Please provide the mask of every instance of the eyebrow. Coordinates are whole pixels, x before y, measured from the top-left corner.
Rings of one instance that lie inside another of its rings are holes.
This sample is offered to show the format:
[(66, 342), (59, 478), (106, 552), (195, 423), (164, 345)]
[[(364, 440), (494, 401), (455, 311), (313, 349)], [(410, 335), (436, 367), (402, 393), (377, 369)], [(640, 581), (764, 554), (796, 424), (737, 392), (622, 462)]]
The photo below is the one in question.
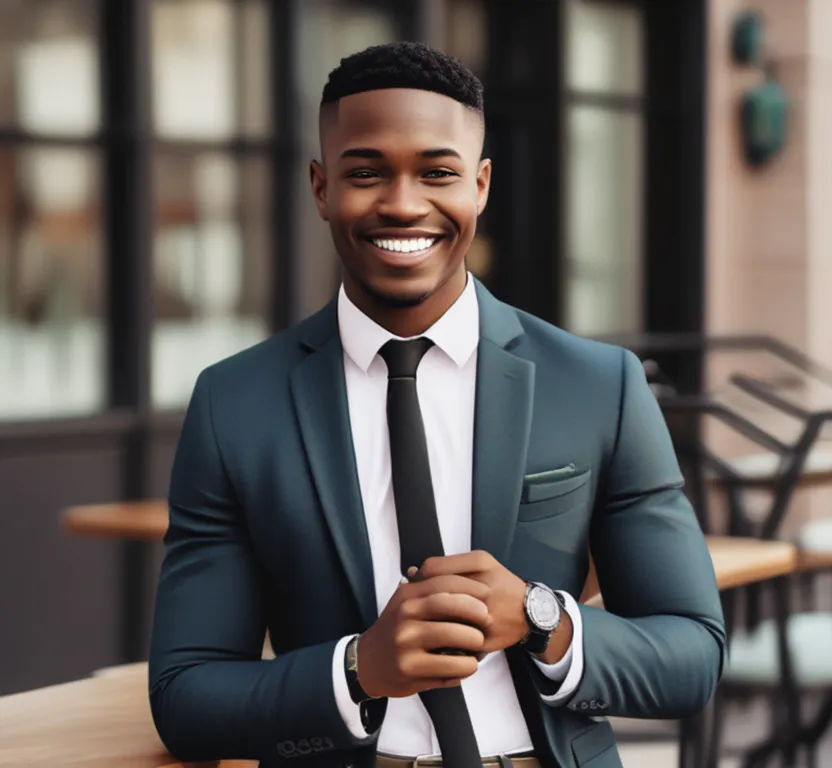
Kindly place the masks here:
[[(378, 159), (382, 159), (384, 156), (380, 150), (372, 148), (350, 148), (341, 153), (341, 158)], [(425, 150), (418, 154), (425, 159), (433, 159), (451, 157), (462, 159), (460, 153), (452, 148), (445, 147)]]

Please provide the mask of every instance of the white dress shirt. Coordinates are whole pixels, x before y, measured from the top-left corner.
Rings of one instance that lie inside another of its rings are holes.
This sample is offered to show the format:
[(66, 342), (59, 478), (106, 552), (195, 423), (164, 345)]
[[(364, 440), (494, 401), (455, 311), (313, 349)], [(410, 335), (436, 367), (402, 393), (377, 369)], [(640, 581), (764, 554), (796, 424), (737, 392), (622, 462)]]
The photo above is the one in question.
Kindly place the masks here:
[[(417, 375), (417, 390), (424, 423), (439, 526), (446, 555), (471, 552), (473, 444), (477, 349), (479, 338), (479, 309), (473, 280), (469, 277), (465, 290), (452, 307), (424, 335), (435, 343), (421, 361)], [(346, 385), (355, 457), (372, 557), (378, 612), (382, 611), (400, 584), (400, 548), (393, 494), (386, 410), (387, 368), (378, 351), (393, 335), (366, 316), (349, 300), (342, 286), (338, 299), (338, 324), (343, 348)], [(481, 755), (505, 754), (532, 749), (531, 740), (518, 701), (504, 652), (489, 654), (479, 665), (475, 674), (461, 683)], [(432, 723), (419, 697), (390, 698), (378, 742), (378, 752), (409, 757), (439, 755), (439, 746)], [(564, 658), (552, 666), (535, 661), (547, 677), (562, 684), (556, 695), (546, 699), (554, 703), (571, 695), (581, 679), (583, 664), (582, 624), (577, 604), (571, 596), (561, 593), (573, 625), (573, 642)], [(349, 636), (337, 645), (332, 663), (337, 706), (348, 728), (358, 738), (366, 737), (357, 706), (351, 701), (344, 671), (344, 655)]]

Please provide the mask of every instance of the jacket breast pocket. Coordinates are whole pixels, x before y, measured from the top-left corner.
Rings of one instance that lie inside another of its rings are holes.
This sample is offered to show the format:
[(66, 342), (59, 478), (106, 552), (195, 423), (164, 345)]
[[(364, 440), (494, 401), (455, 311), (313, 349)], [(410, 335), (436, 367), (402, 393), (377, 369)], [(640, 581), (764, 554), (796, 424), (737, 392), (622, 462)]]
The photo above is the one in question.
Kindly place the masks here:
[(520, 522), (534, 522), (564, 513), (588, 503), (591, 495), (591, 469), (565, 478), (548, 481), (543, 479), (548, 472), (526, 478), (523, 488), (518, 516)]

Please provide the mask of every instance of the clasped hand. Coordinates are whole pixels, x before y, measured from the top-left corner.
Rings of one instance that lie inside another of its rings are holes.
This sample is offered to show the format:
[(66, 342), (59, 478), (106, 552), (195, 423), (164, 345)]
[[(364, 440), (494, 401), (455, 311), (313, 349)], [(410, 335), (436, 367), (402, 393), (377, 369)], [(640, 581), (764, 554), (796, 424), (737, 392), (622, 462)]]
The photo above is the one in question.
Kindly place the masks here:
[[(367, 693), (375, 697), (406, 697), (427, 689), (457, 686), (476, 671), (478, 663), (488, 653), (505, 649), (520, 642), (528, 631), (524, 611), (525, 583), (486, 552), (477, 551), (458, 555), (430, 558), (417, 570), (409, 571), (410, 582), (400, 585), (376, 622), (361, 637), (358, 648), (358, 669), (360, 682)], [(448, 648), (464, 651), (465, 655), (437, 654), (438, 650)]]

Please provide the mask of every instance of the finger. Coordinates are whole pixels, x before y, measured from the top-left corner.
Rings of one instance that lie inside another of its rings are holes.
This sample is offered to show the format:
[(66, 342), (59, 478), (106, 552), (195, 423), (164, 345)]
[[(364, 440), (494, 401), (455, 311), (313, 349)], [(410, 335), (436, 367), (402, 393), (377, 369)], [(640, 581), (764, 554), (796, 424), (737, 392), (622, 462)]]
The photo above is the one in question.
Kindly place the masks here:
[(437, 577), (403, 585), (399, 588), (403, 599), (426, 596), (430, 594), (440, 593), (467, 594), (485, 602), (489, 596), (492, 589), (483, 583), (465, 576), (457, 575), (442, 575)]
[(474, 653), (482, 650), (485, 643), (485, 634), (477, 628), (461, 623), (442, 621), (427, 621), (415, 623), (413, 643), (416, 647), (428, 651), (435, 651), (439, 649), (452, 649)]
[(403, 670), (408, 677), (414, 680), (460, 680), (471, 676), (477, 671), (478, 663), (473, 656), (461, 656), (439, 655), (431, 653), (421, 653), (410, 659), (407, 670)]
[(491, 555), (483, 551), (474, 551), (472, 552), (446, 556), (428, 558), (418, 569), (420, 576), (425, 579), (450, 574), (467, 574), (480, 573), (490, 569), (496, 561)]
[(402, 604), (402, 615), (407, 619), (419, 621), (453, 621), (487, 629), (492, 625), (493, 619), (489, 614), (487, 606), (483, 601), (468, 594), (441, 592), (409, 600)]

